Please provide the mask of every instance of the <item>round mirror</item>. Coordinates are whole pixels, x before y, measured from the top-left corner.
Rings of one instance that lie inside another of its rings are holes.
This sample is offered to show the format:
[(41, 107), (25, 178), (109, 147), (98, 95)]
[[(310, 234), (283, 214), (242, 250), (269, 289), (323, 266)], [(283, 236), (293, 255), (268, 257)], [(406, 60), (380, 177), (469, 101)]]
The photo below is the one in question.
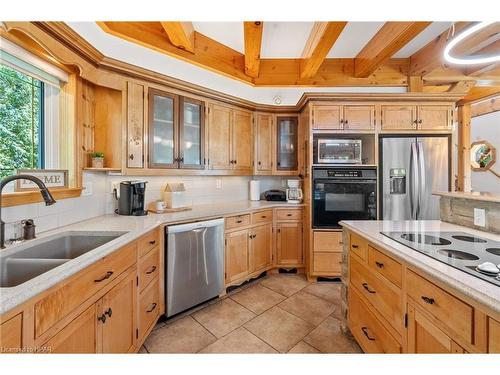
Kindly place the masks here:
[(472, 143), (470, 152), (470, 156), (471, 166), (473, 170), (478, 171), (486, 171), (490, 169), (494, 164), (496, 160), (496, 150), (488, 141), (483, 140)]

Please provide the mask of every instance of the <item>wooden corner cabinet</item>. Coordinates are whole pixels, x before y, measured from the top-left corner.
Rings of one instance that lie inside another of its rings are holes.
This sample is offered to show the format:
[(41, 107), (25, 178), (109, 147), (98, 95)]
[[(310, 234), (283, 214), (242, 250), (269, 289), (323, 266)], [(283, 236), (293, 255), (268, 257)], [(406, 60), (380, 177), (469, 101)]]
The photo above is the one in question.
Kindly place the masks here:
[(298, 170), (298, 135), (299, 131), (298, 122), (298, 116), (293, 116), (287, 117), (277, 116), (276, 121), (276, 167), (277, 171), (293, 171)]

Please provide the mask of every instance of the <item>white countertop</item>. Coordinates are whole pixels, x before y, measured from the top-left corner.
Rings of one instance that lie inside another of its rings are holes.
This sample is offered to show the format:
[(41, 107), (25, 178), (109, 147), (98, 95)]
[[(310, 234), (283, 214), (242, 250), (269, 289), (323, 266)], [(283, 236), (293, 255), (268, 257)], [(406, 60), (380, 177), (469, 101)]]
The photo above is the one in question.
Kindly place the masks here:
[(435, 192), (434, 195), (453, 198), (472, 200), (489, 202), (500, 203), (500, 195), (490, 193), (486, 192)]
[(420, 232), (459, 231), (500, 242), (500, 235), (480, 231), (457, 225), (436, 220), (434, 221), (343, 221), (339, 223), (344, 227), (365, 237), (375, 244), (406, 263), (420, 269), (443, 283), (487, 307), (500, 312), (500, 287), (464, 272), (432, 258), (399, 243), (381, 234), (382, 231), (401, 231)]
[(120, 216), (115, 214), (101, 216), (38, 234), (37, 239), (23, 243), (9, 246), (5, 249), (0, 251), (0, 258), (13, 254), (26, 248), (60, 233), (69, 231), (83, 233), (100, 231), (123, 232), (127, 233), (101, 246), (44, 273), (26, 282), (14, 287), (6, 288), (0, 288), (0, 315), (25, 302), (70, 276), (85, 268), (160, 225), (181, 222), (196, 221), (202, 219), (219, 217), (269, 208), (290, 207), (302, 207), (303, 205), (291, 204), (284, 202), (252, 201), (240, 201), (221, 204), (196, 205), (192, 210), (161, 214), (150, 213), (146, 216)]

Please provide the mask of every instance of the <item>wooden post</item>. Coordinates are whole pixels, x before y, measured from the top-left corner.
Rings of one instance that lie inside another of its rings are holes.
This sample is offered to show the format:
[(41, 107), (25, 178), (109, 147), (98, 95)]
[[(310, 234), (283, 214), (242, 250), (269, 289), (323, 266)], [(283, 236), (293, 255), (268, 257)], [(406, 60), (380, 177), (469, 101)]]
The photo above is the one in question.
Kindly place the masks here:
[(457, 191), (470, 191), (470, 148), (471, 140), (470, 142), (471, 134), (470, 126), (471, 120), (471, 104), (465, 104), (458, 107), (458, 171)]

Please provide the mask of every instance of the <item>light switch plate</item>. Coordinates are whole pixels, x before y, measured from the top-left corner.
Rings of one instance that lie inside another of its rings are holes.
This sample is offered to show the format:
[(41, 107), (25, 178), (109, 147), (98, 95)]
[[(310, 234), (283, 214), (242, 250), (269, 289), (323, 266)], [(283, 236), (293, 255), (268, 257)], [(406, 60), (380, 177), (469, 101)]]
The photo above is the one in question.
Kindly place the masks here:
[(486, 216), (485, 209), (474, 208), (474, 225), (484, 227), (486, 226)]

